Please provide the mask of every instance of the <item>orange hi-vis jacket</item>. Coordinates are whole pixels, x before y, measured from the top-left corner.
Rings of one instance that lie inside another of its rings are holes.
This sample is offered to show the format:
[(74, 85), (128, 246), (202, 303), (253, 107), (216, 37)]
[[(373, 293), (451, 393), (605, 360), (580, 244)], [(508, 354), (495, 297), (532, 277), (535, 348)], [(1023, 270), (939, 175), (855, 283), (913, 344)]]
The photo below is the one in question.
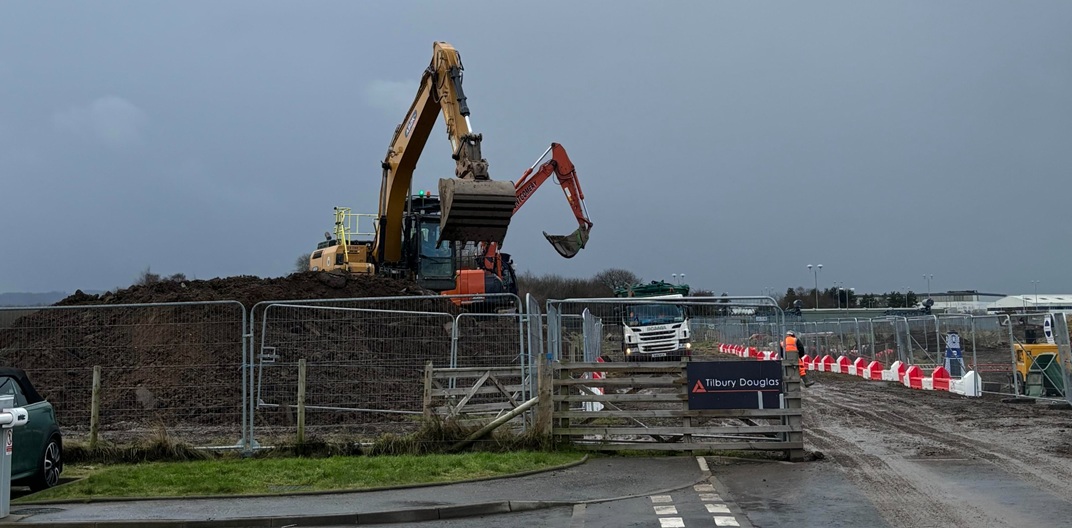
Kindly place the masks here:
[[(791, 352), (800, 354), (798, 343), (798, 339), (794, 336), (786, 336), (783, 347), (783, 348), (787, 356)], [(800, 377), (805, 377), (807, 369), (804, 363), (800, 362), (798, 366)]]

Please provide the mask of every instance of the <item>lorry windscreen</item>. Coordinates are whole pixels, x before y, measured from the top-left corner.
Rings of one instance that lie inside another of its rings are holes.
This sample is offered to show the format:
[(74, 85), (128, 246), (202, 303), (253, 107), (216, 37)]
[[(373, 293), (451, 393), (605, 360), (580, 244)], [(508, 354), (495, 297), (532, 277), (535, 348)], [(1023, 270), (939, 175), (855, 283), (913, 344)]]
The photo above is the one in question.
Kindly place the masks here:
[(628, 308), (624, 322), (628, 325), (646, 325), (679, 323), (684, 321), (684, 313), (681, 307), (673, 304), (644, 304), (642, 305), (632, 305)]

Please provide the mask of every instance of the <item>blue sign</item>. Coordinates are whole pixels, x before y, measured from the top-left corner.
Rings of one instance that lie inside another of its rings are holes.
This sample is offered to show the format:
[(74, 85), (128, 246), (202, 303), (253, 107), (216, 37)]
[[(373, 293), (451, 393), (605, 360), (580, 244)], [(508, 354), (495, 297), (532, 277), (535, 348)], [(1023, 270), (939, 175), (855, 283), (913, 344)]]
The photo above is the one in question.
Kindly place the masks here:
[(952, 377), (960, 377), (964, 368), (962, 356), (962, 350), (960, 342), (960, 336), (954, 331), (950, 331), (946, 337), (945, 362), (945, 366)]
[(781, 402), (783, 367), (780, 361), (718, 361), (698, 362), (694, 361), (687, 364), (687, 379), (689, 390), (689, 409), (780, 409)]

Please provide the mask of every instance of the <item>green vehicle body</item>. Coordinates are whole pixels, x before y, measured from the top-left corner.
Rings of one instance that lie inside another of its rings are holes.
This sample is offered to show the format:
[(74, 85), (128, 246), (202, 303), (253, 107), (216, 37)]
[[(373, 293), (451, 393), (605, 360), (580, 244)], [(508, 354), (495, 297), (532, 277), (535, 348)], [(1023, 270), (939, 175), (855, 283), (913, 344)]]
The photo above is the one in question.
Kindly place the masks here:
[[(23, 369), (9, 368), (0, 368), (0, 395), (14, 395), (14, 406), (24, 408), (28, 414), (27, 424), (10, 428), (12, 453), (11, 462), (11, 474), (12, 484), (29, 486), (32, 490), (37, 491), (57, 485), (63, 468), (62, 453), (62, 436), (53, 406), (38, 393)], [(8, 430), (0, 430), (0, 435), (6, 447)]]

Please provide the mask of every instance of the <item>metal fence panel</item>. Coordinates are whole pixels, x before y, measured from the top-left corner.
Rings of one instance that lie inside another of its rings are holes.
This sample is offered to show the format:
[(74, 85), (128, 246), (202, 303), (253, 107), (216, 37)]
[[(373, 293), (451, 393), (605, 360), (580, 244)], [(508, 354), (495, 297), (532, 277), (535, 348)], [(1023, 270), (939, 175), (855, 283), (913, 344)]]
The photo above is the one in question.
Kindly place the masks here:
[(601, 320), (593, 315), (587, 308), (582, 314), (583, 328), (583, 334), (582, 338), (583, 344), (583, 357), (585, 362), (595, 362), (598, 357), (602, 355), (602, 337), (600, 333)]
[(448, 313), (396, 311), (366, 308), (288, 304), (271, 304), (264, 309), (257, 372), (255, 425), (260, 432), (274, 438), (294, 432), (299, 360), (305, 360), (307, 370), (305, 392), (307, 432), (326, 438), (360, 439), (374, 437), (385, 432), (402, 433), (414, 431), (420, 424), (413, 416), (423, 413), (423, 372), (428, 362), (445, 367), (450, 366), (455, 317)]
[[(526, 295), (526, 302), (527, 308), (526, 312), (528, 341), (528, 356), (531, 360), (526, 377), (529, 383), (530, 394), (537, 394), (538, 382), (535, 361), (546, 361), (548, 351), (545, 347), (544, 336), (544, 318), (541, 312), (539, 302), (530, 295)], [(536, 412), (532, 411), (529, 417)]]
[(242, 438), (245, 388), (243, 384), (245, 309), (236, 301), (205, 302), (43, 307), (27, 310), (0, 308), (0, 313), (25, 312), (0, 331), (0, 354), (5, 365), (25, 369), (39, 391), (53, 404), (63, 432), (70, 438), (84, 438), (89, 434), (94, 365), (101, 367), (100, 440), (126, 443), (154, 438), (166, 431), (172, 438), (198, 446), (233, 445)]
[(1052, 332), (1056, 343), (1058, 347), (1059, 360), (1061, 365), (1062, 381), (1061, 385), (1064, 390), (1064, 397), (1070, 403), (1072, 403), (1072, 341), (1070, 341), (1069, 322), (1069, 315), (1063, 312), (1054, 313)]

